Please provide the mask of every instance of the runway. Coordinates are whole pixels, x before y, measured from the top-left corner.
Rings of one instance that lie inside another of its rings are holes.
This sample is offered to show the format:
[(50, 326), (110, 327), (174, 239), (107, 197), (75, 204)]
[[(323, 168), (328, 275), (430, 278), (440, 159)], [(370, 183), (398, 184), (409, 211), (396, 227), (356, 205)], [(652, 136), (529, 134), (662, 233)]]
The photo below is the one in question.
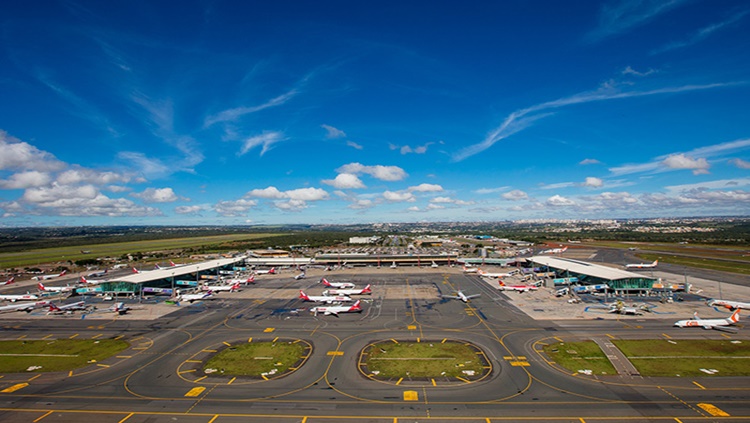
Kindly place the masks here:
[[(291, 276), (264, 280), (246, 288), (243, 297), (227, 295), (216, 300), (197, 303), (153, 321), (111, 319), (95, 321), (58, 319), (3, 321), (2, 339), (111, 338), (122, 337), (132, 343), (130, 349), (113, 358), (67, 373), (5, 375), (0, 381), (0, 390), (28, 384), (11, 392), (1, 392), (0, 419), (4, 422), (77, 422), (87, 419), (98, 422), (320, 422), (337, 421), (400, 422), (423, 421), (663, 421), (750, 420), (750, 378), (648, 378), (625, 376), (595, 377), (572, 373), (559, 367), (541, 352), (542, 343), (600, 338), (667, 338), (676, 340), (725, 337), (750, 342), (744, 331), (731, 335), (710, 331), (683, 331), (670, 327), (674, 319), (639, 321), (589, 320), (533, 320), (508, 302), (506, 296), (474, 276), (436, 270), (400, 269), (390, 272), (367, 273), (365, 269), (327, 275), (330, 280), (353, 281), (358, 287), (371, 283), (373, 295), (364, 297), (362, 314), (314, 315), (304, 310), (312, 304), (271, 295), (253, 299), (253, 289), (295, 292), (301, 288), (318, 295), (322, 288), (314, 279), (293, 280)], [(436, 343), (447, 339), (470, 342), (483, 350), (491, 363), (491, 374), (480, 381), (463, 383), (448, 379), (376, 381), (359, 372), (360, 351), (372, 342), (389, 339)], [(303, 342), (313, 346), (303, 364), (283, 377), (247, 378), (202, 374), (202, 362), (222, 347), (263, 340)], [(469, 303), (438, 298), (459, 289), (468, 294), (483, 294)]]

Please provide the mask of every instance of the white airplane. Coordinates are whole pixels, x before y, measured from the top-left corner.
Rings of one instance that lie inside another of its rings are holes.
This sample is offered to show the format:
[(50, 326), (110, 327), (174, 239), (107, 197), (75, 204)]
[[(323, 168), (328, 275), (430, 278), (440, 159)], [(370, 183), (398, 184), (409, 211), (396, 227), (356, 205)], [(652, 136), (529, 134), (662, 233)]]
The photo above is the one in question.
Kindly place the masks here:
[(346, 296), (310, 296), (306, 294), (300, 289), (299, 299), (306, 301), (315, 302), (321, 302), (329, 304), (336, 302), (349, 302), (353, 300), (350, 297)]
[(0, 300), (7, 301), (15, 302), (18, 301), (30, 301), (37, 300), (39, 299), (37, 295), (26, 293), (28, 294), (16, 295), (0, 295)]
[(270, 268), (272, 269), (266, 270), (256, 270), (253, 272), (257, 275), (272, 274), (276, 274), (276, 270), (275, 267)]
[(33, 277), (32, 280), (42, 281), (51, 279), (63, 276), (65, 275), (67, 271), (65, 270), (60, 273), (55, 275), (42, 275)]
[(439, 267), (433, 260), (430, 267), (433, 268), (437, 268)]
[(464, 266), (463, 269), (463, 273), (478, 273), (479, 269), (477, 268)]
[(674, 326), (679, 327), (702, 327), (706, 329), (728, 330), (726, 327), (736, 324), (739, 320), (739, 315), (740, 309), (737, 309), (729, 318), (721, 319), (703, 319), (699, 318), (697, 312), (694, 315), (693, 319), (681, 320), (674, 323)]
[(174, 267), (175, 267), (179, 266), (172, 261), (169, 261), (170, 265), (165, 267), (162, 267), (157, 264), (155, 264), (155, 266), (157, 270), (166, 269)]
[(446, 295), (442, 295), (441, 298), (454, 299), (460, 300), (464, 302), (464, 303), (468, 303), (470, 299), (475, 298), (480, 296), (482, 294), (478, 294), (466, 295), (460, 290), (459, 290), (455, 293), (458, 295), (452, 296)]
[(106, 268), (105, 270), (98, 272), (91, 273), (86, 276), (94, 278), (99, 277), (103, 277), (107, 275), (108, 271)]
[(567, 246), (563, 248), (554, 248), (545, 250), (540, 253), (541, 254), (561, 254), (565, 252), (568, 248)]
[(390, 267), (392, 269), (396, 269), (397, 267), (396, 262), (395, 264), (395, 260)]
[(56, 287), (46, 286), (41, 282), (40, 281), (37, 285), (39, 291), (46, 292), (60, 293), (65, 292), (69, 292), (73, 290), (73, 287), (68, 286), (60, 287)]
[(515, 291), (523, 293), (523, 292), (534, 291), (539, 289), (536, 285), (525, 285), (521, 284), (517, 285), (507, 285), (503, 282), (499, 280), (499, 289), (502, 290)]
[(234, 292), (240, 289), (240, 283), (236, 283), (231, 285), (215, 285), (209, 286), (203, 285), (200, 289), (204, 291), (221, 292)]
[(106, 280), (96, 280), (88, 279), (85, 277), (81, 276), (80, 279), (80, 283), (84, 284), (93, 285), (100, 284), (108, 281)]
[(520, 271), (516, 269), (506, 273), (492, 273), (486, 272), (478, 268), (477, 273), (480, 275), (484, 277), (497, 278), (501, 278), (508, 277), (520, 272)]
[(372, 293), (370, 283), (365, 288), (359, 289), (330, 289), (323, 292), (323, 295), (343, 295), (347, 296), (352, 295), (368, 295)]
[(240, 279), (226, 279), (224, 282), (228, 284), (244, 284), (246, 285), (255, 282), (254, 275), (248, 278)]
[(67, 313), (78, 310), (85, 310), (89, 308), (84, 301), (77, 302), (58, 306), (53, 303), (49, 303), (49, 310), (47, 314), (62, 314)]
[(306, 278), (306, 276), (305, 272), (302, 272), (294, 277), (295, 280), (298, 280)]
[(10, 277), (7, 281), (0, 283), (0, 287), (1, 286), (12, 284), (14, 283), (15, 279), (14, 277)]
[(20, 311), (24, 311), (28, 313), (37, 308), (40, 308), (48, 305), (50, 303), (47, 301), (39, 301), (41, 302), (19, 304), (3, 306), (0, 307), (0, 312)]
[(731, 310), (740, 309), (750, 309), (750, 303), (734, 301), (724, 300), (720, 300), (712, 299), (707, 302), (707, 305), (712, 307), (716, 306), (720, 306), (725, 307)]
[(316, 317), (318, 313), (322, 313), (325, 315), (330, 315), (332, 314), (338, 317), (338, 313), (358, 312), (362, 312), (362, 308), (360, 306), (360, 301), (358, 300), (351, 306), (318, 306), (310, 308), (310, 310)]
[(187, 301), (190, 303), (211, 298), (213, 295), (212, 291), (208, 291), (204, 293), (186, 294), (182, 294), (178, 297), (178, 301)]
[(131, 308), (127, 306), (122, 302), (117, 302), (110, 307), (105, 311), (109, 312), (118, 313), (119, 315), (123, 315), (127, 313), (127, 312), (131, 310)]
[(339, 289), (346, 288), (355, 288), (355, 284), (348, 282), (330, 282), (326, 280), (328, 279), (322, 278), (320, 282), (321, 283), (326, 287), (331, 288), (335, 288)]
[(653, 268), (657, 266), (659, 260), (656, 260), (650, 264), (648, 263), (626, 264), (625, 267), (631, 269), (632, 269)]

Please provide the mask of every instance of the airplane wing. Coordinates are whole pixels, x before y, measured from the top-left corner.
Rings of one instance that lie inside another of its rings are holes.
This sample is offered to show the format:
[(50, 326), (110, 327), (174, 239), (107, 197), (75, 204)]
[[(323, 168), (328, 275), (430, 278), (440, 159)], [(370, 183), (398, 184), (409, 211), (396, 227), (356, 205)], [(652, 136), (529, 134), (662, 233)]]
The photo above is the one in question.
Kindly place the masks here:
[(460, 299), (462, 298), (458, 296), (442, 295), (441, 298), (454, 299)]
[(731, 333), (738, 333), (738, 329), (733, 327), (725, 326), (712, 326), (711, 329), (719, 330), (719, 331)]
[(475, 298), (481, 296), (481, 294), (472, 294), (474, 295), (469, 295), (465, 297), (468, 299), (470, 299)]

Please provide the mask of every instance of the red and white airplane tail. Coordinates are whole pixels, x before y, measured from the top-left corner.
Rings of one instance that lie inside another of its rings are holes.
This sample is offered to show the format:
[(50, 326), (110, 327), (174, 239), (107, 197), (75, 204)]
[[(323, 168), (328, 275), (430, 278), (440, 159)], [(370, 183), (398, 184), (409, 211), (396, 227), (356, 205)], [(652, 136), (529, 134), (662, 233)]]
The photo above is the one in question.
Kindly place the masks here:
[(12, 276), (6, 282), (2, 283), (0, 283), (0, 285), (8, 285), (14, 283), (16, 277)]
[(351, 312), (361, 312), (362, 310), (362, 309), (360, 305), (360, 300), (358, 300), (350, 307), (348, 311)]
[(324, 278), (322, 278), (320, 282), (325, 286), (328, 287), (332, 287), (332, 285)]
[(137, 274), (142, 273), (139, 270), (134, 267), (132, 269), (133, 273)]
[(731, 322), (730, 324), (733, 323), (737, 323), (739, 320), (740, 315), (739, 317), (740, 308), (736, 309), (734, 313), (727, 319), (728, 323)]
[(371, 285), (369, 284), (360, 292), (363, 294), (370, 294), (372, 293), (371, 289)]
[(300, 289), (299, 299), (301, 299), (307, 301), (311, 301), (308, 295), (306, 294), (301, 290)]
[(61, 309), (53, 303), (50, 303), (49, 306), (49, 312), (52, 312), (61, 311)]
[(255, 278), (254, 275), (252, 275), (245, 281), (248, 283), (253, 283), (255, 282)]
[(177, 266), (174, 262), (170, 260), (170, 262), (169, 262), (171, 267), (173, 267)]
[(40, 291), (46, 291), (46, 289), (42, 282), (39, 282), (37, 286)]
[[(83, 276), (80, 277), (80, 282), (84, 284), (88, 284), (89, 283), (87, 279)], [(41, 285), (41, 284), (42, 283), (38, 284)]]
[(271, 274), (275, 274), (276, 272), (275, 267), (272, 267), (269, 271), (268, 273)]

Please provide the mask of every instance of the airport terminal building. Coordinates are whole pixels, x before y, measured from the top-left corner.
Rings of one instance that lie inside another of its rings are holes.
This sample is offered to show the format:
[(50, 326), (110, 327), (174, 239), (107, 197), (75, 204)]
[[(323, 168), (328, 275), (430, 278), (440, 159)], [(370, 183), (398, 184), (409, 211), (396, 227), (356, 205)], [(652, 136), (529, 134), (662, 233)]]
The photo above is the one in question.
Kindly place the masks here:
[(554, 272), (560, 280), (575, 278), (580, 285), (590, 285), (607, 284), (612, 291), (619, 292), (645, 292), (653, 290), (657, 279), (646, 275), (568, 258), (543, 256), (536, 256), (525, 259), (536, 266), (544, 267)]

